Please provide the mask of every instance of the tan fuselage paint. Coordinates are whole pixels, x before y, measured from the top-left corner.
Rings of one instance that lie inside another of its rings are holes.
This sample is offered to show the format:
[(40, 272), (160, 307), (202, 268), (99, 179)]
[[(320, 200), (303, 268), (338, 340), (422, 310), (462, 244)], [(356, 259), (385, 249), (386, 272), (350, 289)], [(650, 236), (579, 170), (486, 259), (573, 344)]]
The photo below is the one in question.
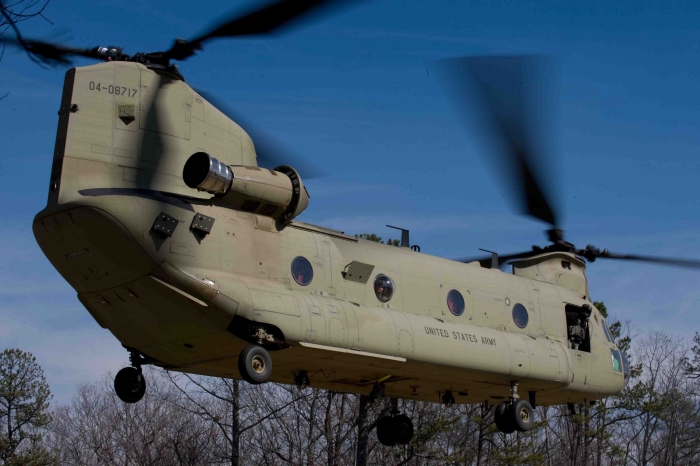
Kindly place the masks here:
[[(256, 166), (254, 145), (246, 133), (184, 83), (131, 63), (108, 63), (69, 70), (64, 87), (48, 205), (35, 219), (34, 233), (46, 256), (78, 293), (79, 298), (100, 325), (110, 330), (123, 345), (135, 348), (173, 370), (238, 378), (236, 356), (248, 343), (231, 334), (229, 327), (235, 316), (279, 328), (289, 348), (273, 352), (273, 381), (292, 383), (294, 372), (306, 370), (314, 387), (367, 394), (376, 381), (385, 381), (387, 395), (438, 402), (440, 394), (451, 389), (458, 403), (495, 402), (508, 396), (510, 383), (517, 380), (521, 395), (536, 391), (538, 405), (598, 399), (621, 391), (624, 376), (612, 369), (610, 344), (603, 333), (600, 313), (594, 309), (590, 322), (591, 353), (569, 349), (564, 306), (590, 304), (586, 297), (570, 289), (545, 282), (362, 240), (320, 227), (294, 221), (281, 229), (269, 218), (219, 205), (217, 199), (189, 188), (182, 181), (183, 164), (191, 154), (203, 150), (228, 165)], [(291, 275), (291, 261), (301, 255), (311, 262), (315, 274), (309, 286), (299, 286)], [(376, 274), (387, 274), (395, 283), (395, 294), (387, 304), (377, 300), (372, 287)], [(372, 277), (364, 283), (344, 279), (343, 271), (354, 261), (373, 265)], [(179, 221), (171, 238), (153, 232), (154, 221), (163, 212)], [(210, 234), (204, 236), (189, 229), (196, 212), (216, 219)], [(447, 293), (454, 288), (465, 298), (464, 314), (455, 317), (447, 307)], [(526, 307), (530, 319), (524, 330), (514, 324), (512, 310), (517, 303)]]

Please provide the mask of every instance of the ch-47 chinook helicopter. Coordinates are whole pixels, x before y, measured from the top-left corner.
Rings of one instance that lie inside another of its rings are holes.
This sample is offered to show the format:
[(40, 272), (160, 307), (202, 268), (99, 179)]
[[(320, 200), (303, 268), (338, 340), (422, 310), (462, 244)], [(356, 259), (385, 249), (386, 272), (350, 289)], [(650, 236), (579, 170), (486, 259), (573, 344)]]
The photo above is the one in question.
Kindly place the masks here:
[[(114, 388), (123, 402), (138, 403), (147, 388), (141, 365), (151, 364), (175, 371), (243, 379), (256, 385), (267, 381), (392, 398), (394, 410), (377, 424), (377, 436), (384, 445), (406, 444), (413, 436), (412, 420), (397, 411), (397, 398), (453, 403), (496, 403), (495, 423), (502, 432), (526, 431), (533, 426), (533, 406), (594, 401), (621, 391), (629, 378), (629, 365), (612, 339), (603, 316), (591, 303), (585, 264), (599, 258), (649, 261), (698, 268), (700, 262), (615, 254), (590, 246), (580, 249), (565, 241), (552, 200), (543, 187), (531, 135), (526, 131), (528, 115), (521, 71), (527, 58), (464, 59), (443, 63), (454, 101), (462, 101), (466, 75), (481, 97), (483, 118), (500, 144), (500, 164), (510, 168), (524, 212), (551, 225), (548, 246), (521, 253), (458, 261), (431, 256), (410, 247), (407, 231), (399, 247), (389, 247), (295, 219), (308, 207), (309, 196), (299, 172), (287, 163), (268, 170), (262, 160), (280, 159), (264, 138), (253, 137), (188, 83), (170, 61), (188, 59), (209, 39), (268, 33), (304, 15), (341, 2), (285, 0), (224, 22), (191, 41), (178, 40), (168, 51), (127, 55), (115, 47), (82, 50), (19, 38), (13, 42), (41, 61), (60, 63), (72, 55), (101, 59), (104, 63), (69, 69), (65, 78), (46, 208), (35, 216), (33, 232), (46, 257), (78, 293), (79, 300), (103, 328), (110, 330), (129, 352), (131, 365), (115, 375)], [(512, 274), (499, 270), (504, 263), (512, 263)]]

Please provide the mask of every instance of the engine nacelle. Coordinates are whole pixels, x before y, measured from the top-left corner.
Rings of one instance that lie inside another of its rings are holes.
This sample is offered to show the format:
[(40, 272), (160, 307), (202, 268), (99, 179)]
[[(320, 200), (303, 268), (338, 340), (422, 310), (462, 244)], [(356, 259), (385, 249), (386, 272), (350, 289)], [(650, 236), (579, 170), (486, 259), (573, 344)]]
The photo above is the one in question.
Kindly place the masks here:
[(188, 187), (213, 194), (219, 199), (217, 204), (243, 211), (271, 217), (283, 223), (287, 223), (304, 211), (309, 201), (309, 196), (297, 171), (290, 166), (280, 166), (272, 170), (251, 166), (227, 166), (205, 152), (197, 152), (188, 159), (183, 169), (183, 180)]

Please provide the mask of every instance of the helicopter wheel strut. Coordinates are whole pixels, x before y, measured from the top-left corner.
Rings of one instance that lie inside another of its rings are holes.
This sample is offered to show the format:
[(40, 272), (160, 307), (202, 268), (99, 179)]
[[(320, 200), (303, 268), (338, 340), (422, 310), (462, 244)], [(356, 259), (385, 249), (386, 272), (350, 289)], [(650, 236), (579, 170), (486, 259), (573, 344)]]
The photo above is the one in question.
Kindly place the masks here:
[(252, 345), (247, 347), (239, 354), (238, 367), (241, 377), (246, 381), (252, 384), (261, 384), (266, 382), (270, 376), (272, 371), (272, 363), (271, 358), (267, 350), (260, 346), (256, 345)]
[(391, 398), (392, 409), (389, 415), (382, 417), (377, 424), (377, 437), (380, 443), (385, 446), (404, 445), (408, 444), (412, 440), (414, 433), (414, 429), (413, 424), (410, 418), (404, 414), (400, 414), (397, 408), (397, 399)]
[(502, 402), (497, 405), (494, 413), (495, 423), (499, 431), (509, 435), (515, 431), (525, 432), (530, 430), (534, 425), (534, 409), (528, 400), (521, 400), (517, 394), (517, 382), (511, 383), (511, 394), (509, 402)]
[(114, 388), (117, 395), (124, 403), (136, 403), (142, 399), (146, 390), (146, 382), (141, 369), (142, 364), (149, 364), (149, 359), (133, 349), (127, 348), (130, 354), (130, 361), (133, 367), (126, 367), (120, 370), (115, 377), (114, 382)]
[(515, 431), (525, 432), (530, 430), (534, 424), (534, 410), (527, 400), (517, 400), (513, 403), (502, 402), (497, 405), (495, 412), (495, 423), (499, 431), (506, 434), (512, 433)]

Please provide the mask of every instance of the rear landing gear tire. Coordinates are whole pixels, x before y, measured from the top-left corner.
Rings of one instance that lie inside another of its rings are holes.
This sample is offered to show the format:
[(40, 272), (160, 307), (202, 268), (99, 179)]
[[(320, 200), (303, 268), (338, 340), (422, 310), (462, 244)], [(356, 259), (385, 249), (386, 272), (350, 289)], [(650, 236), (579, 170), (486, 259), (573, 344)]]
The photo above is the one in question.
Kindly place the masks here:
[(266, 382), (272, 373), (272, 363), (270, 355), (262, 346), (252, 345), (247, 347), (239, 354), (238, 367), (241, 377), (246, 381), (252, 384), (261, 384)]
[(117, 395), (124, 403), (136, 403), (142, 399), (146, 390), (146, 382), (140, 368), (131, 367), (127, 367), (120, 370), (115, 377), (114, 382), (114, 388)]
[(377, 427), (377, 437), (380, 443), (385, 446), (404, 445), (408, 444), (412, 440), (414, 433), (414, 429), (412, 421), (408, 416), (401, 414), (386, 416), (379, 420)]

